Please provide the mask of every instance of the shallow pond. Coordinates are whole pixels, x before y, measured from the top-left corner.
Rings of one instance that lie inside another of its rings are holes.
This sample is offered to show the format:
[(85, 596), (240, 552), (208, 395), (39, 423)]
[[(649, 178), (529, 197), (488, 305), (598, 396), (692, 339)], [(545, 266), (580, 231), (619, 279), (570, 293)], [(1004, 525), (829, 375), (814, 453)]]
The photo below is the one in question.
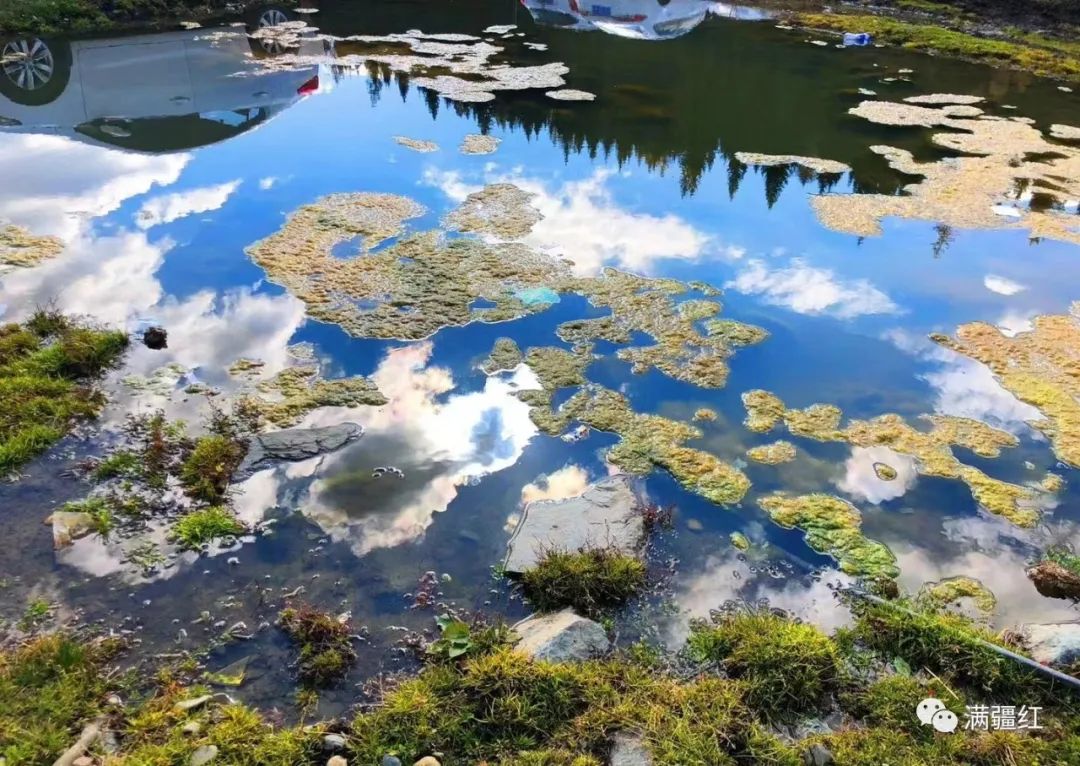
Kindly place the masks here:
[[(30, 89), (10, 79), (0, 91), (0, 221), (63, 240), (64, 252), (35, 266), (0, 271), (0, 312), (13, 321), (46, 304), (134, 330), (152, 323), (168, 328), (168, 349), (134, 348), (109, 386), (112, 398), (97, 428), (74, 435), (0, 489), (2, 617), (14, 623), (34, 598), (139, 638), (141, 658), (201, 648), (240, 620), (255, 637), (215, 647), (209, 667), (252, 656), (241, 697), (267, 707), (289, 703), (288, 642), (270, 624), (289, 593), (352, 617), (369, 632), (352, 684), (404, 662), (395, 645), (405, 629), (431, 629), (436, 610), (409, 608), (423, 573), (438, 572), (441, 600), (514, 618), (527, 611), (494, 572), (524, 504), (531, 499), (572, 496), (615, 469), (604, 458), (619, 436), (595, 430), (576, 441), (541, 432), (515, 392), (536, 382), (528, 368), (486, 376), (480, 367), (498, 337), (512, 337), (521, 348), (557, 345), (558, 324), (607, 314), (576, 291), (528, 284), (515, 299), (523, 317), (503, 322), (470, 321), (495, 304), (481, 297), (465, 306), (468, 317), (429, 334), (364, 332), (317, 309), (302, 277), (268, 273), (250, 247), (281, 230), (292, 211), (332, 193), (367, 192), (407, 196), (425, 209), (406, 223), (406, 234), (433, 229), (469, 195), (496, 181), (519, 186), (542, 217), (516, 238), (553, 261), (569, 258), (574, 278), (599, 280), (604, 268), (694, 283), (686, 296), (699, 299), (703, 284), (723, 289), (721, 317), (766, 329), (765, 341), (732, 351), (726, 382), (705, 387), (647, 364), (637, 373), (609, 341), (598, 341), (587, 379), (624, 395), (634, 411), (692, 423), (702, 434), (686, 443), (745, 473), (752, 487), (739, 502), (718, 506), (657, 468), (641, 480), (651, 501), (675, 508), (673, 527), (653, 539), (649, 556), (658, 592), (620, 622), (620, 634), (678, 642), (688, 621), (731, 599), (764, 600), (831, 629), (847, 619), (832, 590), (853, 580), (798, 530), (779, 527), (756, 501), (774, 492), (836, 494), (861, 510), (863, 534), (893, 551), (904, 589), (962, 574), (980, 579), (997, 597), (994, 625), (1077, 618), (1069, 602), (1041, 597), (1024, 575), (1024, 565), (1050, 544), (1080, 544), (1079, 475), (1056, 458), (1034, 407), (1015, 398), (984, 365), (927, 338), (979, 320), (1021, 334), (1038, 314), (1065, 314), (1080, 295), (1076, 201), (1016, 187), (970, 216), (944, 194), (905, 216), (886, 206), (879, 232), (851, 233), (851, 220), (830, 221), (813, 203), (820, 194), (896, 195), (919, 179), (869, 147), (894, 146), (929, 164), (957, 154), (930, 136), (998, 122), (1037, 131), (1080, 122), (1080, 98), (1048, 80), (884, 48), (845, 48), (769, 21), (767, 13), (715, 3), (618, 0), (588, 8), (565, 2), (416, 4), (323, 1), (296, 17), (317, 28), (248, 37), (260, 22), (95, 40), (50, 41), (50, 80)], [(243, 520), (276, 523), (232, 549), (182, 557), (150, 578), (124, 560), (134, 542), (88, 538), (57, 552), (44, 517), (89, 489), (69, 472), (76, 459), (102, 452), (128, 414), (159, 409), (197, 425), (206, 414), (206, 397), (188, 392), (198, 382), (228, 397), (251, 381), (228, 370), (239, 359), (260, 359), (259, 379), (313, 356), (325, 378), (370, 375), (388, 405), (314, 410), (300, 424), (361, 423), (366, 435), (332, 455), (255, 474), (238, 488), (233, 504)], [(922, 471), (916, 454), (744, 427), (743, 392), (770, 390), (792, 408), (834, 403), (850, 419), (896, 413), (923, 433), (931, 413), (978, 419), (1017, 438), (996, 458), (955, 447), (959, 462), (1022, 488), (1038, 522), (1025, 529), (980, 508), (965, 481)], [(541, 86), (495, 91), (492, 101), (451, 100), (394, 70), (394, 55), (442, 56), (441, 46), (498, 46), (480, 68), (509, 63)], [(937, 93), (977, 96), (980, 114), (931, 104), (908, 125), (887, 125), (847, 111), (862, 102)], [(346, 232), (326, 254), (332, 259), (375, 258), (402, 236), (374, 245)], [(747, 461), (746, 450), (783, 438), (796, 446), (795, 460), (777, 465)], [(847, 169), (752, 164), (744, 152), (829, 159)], [(340, 291), (332, 300), (340, 316), (363, 317), (381, 297)], [(565, 87), (596, 95), (593, 101), (548, 98), (553, 61), (566, 65)], [(465, 137), (481, 133), (499, 140), (490, 154), (460, 152)], [(324, 695), (320, 710), (330, 714), (354, 696), (348, 685)], [(371, 39), (416, 29), (475, 38)], [(841, 199), (838, 218), (876, 219)], [(1048, 470), (1065, 479), (1060, 492), (1037, 488)], [(752, 542), (746, 554), (731, 545), (733, 531)], [(653, 343), (635, 326), (631, 345)], [(394, 137), (434, 143), (410, 148)]]

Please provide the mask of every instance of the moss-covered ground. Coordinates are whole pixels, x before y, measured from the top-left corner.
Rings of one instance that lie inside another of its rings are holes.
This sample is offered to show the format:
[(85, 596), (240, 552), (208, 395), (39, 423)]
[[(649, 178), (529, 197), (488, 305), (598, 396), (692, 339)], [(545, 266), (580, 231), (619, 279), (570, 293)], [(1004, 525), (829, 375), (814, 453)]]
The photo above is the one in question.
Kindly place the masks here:
[(104, 373), (118, 364), (128, 344), (125, 333), (88, 326), (51, 311), (39, 311), (23, 324), (0, 325), (0, 476), (17, 469), (67, 434), (74, 425), (97, 414), (104, 402), (104, 397), (94, 384)]
[[(408, 764), (436, 752), (442, 764), (558, 765), (593, 766), (606, 763), (611, 740), (617, 731), (638, 734), (657, 763), (697, 766), (798, 766), (812, 744), (825, 746), (840, 765), (1071, 766), (1080, 756), (1074, 698), (1024, 668), (988, 650), (980, 641), (1001, 642), (989, 632), (959, 617), (901, 610), (890, 604), (854, 603), (855, 625), (832, 636), (778, 613), (756, 609), (731, 610), (693, 625), (687, 648), (676, 666), (657, 651), (637, 646), (602, 659), (560, 664), (532, 660), (511, 648), (512, 635), (504, 629), (484, 632), (491, 637), (456, 658), (433, 652), (419, 673), (390, 682), (375, 703), (333, 728), (344, 735), (348, 763), (373, 764), (392, 754)], [(0, 753), (11, 766), (50, 762), (76, 740), (86, 724), (95, 720), (115, 734), (117, 749), (106, 757), (99, 741), (90, 750), (107, 764), (148, 766), (185, 764), (199, 747), (216, 746), (218, 760), (231, 764), (325, 764), (321, 739), (329, 724), (272, 725), (255, 710), (206, 695), (206, 689), (164, 672), (148, 687), (125, 689), (125, 707), (107, 701), (123, 682), (109, 671), (112, 646), (53, 636), (33, 639), (0, 655)], [(1025, 731), (958, 731), (946, 737), (919, 723), (913, 707), (931, 694), (961, 715), (965, 705), (1008, 699), (1041, 706), (1040, 729)], [(311, 626), (318, 622), (320, 639), (347, 631), (335, 617), (312, 611), (319, 619), (302, 620), (299, 610), (282, 615), (281, 626), (293, 635), (312, 641)], [(847, 722), (837, 730), (796, 739), (778, 736), (775, 724), (838, 714)]]

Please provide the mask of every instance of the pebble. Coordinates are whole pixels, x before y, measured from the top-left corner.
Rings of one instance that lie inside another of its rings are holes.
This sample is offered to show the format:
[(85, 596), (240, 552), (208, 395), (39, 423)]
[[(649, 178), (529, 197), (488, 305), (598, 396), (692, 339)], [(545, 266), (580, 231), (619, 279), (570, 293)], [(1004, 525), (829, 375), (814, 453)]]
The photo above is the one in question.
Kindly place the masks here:
[(77, 758), (72, 762), (72, 766), (93, 766), (94, 761), (93, 758), (84, 755)]
[(347, 760), (343, 757), (339, 755), (335, 755), (330, 758), (327, 762), (326, 766), (348, 766)]
[(340, 751), (345, 749), (347, 743), (345, 737), (340, 734), (332, 733), (325, 735), (322, 740), (322, 746), (324, 750), (332, 752)]
[(432, 756), (425, 756), (419, 760), (414, 763), (413, 766), (441, 766), (440, 762)]
[(192, 721), (185, 724), (182, 728), (182, 733), (187, 736), (195, 736), (201, 731), (201, 726), (197, 721)]
[(691, 531), (695, 532), (699, 532), (704, 530), (704, 525), (700, 520), (693, 518), (687, 520), (686, 527)]
[(218, 755), (218, 749), (216, 745), (204, 745), (196, 749), (189, 759), (189, 766), (203, 766), (213, 760)]
[(386, 755), (381, 759), (380, 766), (402, 766), (402, 763), (400, 759), (394, 756), (390, 755)]

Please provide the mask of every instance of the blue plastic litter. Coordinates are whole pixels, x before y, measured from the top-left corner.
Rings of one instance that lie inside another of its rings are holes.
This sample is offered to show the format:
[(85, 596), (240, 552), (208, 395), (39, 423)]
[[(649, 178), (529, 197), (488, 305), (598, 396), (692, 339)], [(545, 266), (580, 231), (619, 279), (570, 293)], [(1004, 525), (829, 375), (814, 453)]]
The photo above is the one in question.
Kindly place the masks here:
[(546, 287), (538, 287), (536, 288), (527, 288), (516, 291), (515, 296), (527, 306), (532, 306), (542, 304), (554, 304), (560, 302), (560, 297), (558, 293), (551, 289)]
[(843, 38), (843, 44), (846, 46), (858, 46), (858, 47), (871, 45), (872, 37), (869, 33), (844, 33)]

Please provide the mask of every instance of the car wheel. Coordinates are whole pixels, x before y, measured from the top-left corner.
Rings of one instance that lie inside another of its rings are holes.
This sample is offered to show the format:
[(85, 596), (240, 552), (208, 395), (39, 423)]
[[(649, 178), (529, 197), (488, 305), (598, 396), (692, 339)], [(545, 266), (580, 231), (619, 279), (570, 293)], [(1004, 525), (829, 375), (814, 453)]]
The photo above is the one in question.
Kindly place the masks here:
[(21, 105), (36, 106), (50, 103), (62, 94), (69, 81), (71, 70), (71, 50), (67, 43), (52, 41), (38, 37), (28, 36), (0, 41), (0, 94)]
[[(274, 27), (288, 22), (293, 19), (285, 8), (277, 6), (263, 6), (248, 17), (247, 29), (249, 34), (265, 28)], [(256, 56), (268, 54), (272, 56), (288, 51), (288, 46), (283, 45), (279, 40), (271, 39), (250, 39), (252, 51)]]

